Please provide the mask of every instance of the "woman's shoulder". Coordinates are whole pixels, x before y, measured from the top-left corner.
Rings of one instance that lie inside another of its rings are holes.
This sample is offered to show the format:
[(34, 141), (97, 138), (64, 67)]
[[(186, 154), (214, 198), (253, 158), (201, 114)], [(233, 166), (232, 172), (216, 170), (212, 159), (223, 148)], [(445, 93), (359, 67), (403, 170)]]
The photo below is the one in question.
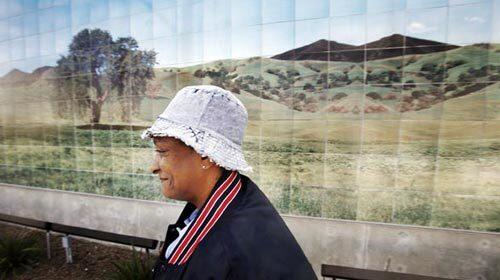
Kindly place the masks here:
[(270, 222), (276, 219), (281, 219), (281, 217), (276, 209), (269, 199), (256, 183), (252, 181), (249, 177), (242, 175), (242, 188), (239, 195), (228, 216), (237, 221), (232, 221), (237, 223), (240, 218), (244, 220), (238, 222), (247, 222), (253, 220), (260, 220), (260, 222), (268, 221)]
[(235, 203), (221, 222), (219, 228), (225, 236), (225, 239), (234, 241), (235, 242), (252, 244), (264, 239), (273, 239), (279, 243), (281, 241), (285, 243), (291, 242), (295, 244), (296, 242), (280, 214), (279, 213), (261, 189), (249, 178), (245, 176), (242, 179), (242, 185), (241, 196)]

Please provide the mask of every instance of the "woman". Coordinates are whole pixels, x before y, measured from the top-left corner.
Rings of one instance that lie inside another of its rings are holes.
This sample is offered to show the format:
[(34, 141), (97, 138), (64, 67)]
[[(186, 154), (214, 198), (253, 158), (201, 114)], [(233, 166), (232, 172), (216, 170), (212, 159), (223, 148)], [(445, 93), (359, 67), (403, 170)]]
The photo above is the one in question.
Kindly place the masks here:
[(253, 171), (246, 162), (241, 147), (248, 118), (247, 112), (243, 104), (230, 92), (215, 86), (190, 86), (181, 89), (151, 127), (142, 134), (143, 139), (153, 139), (156, 150), (156, 154), (151, 170), (161, 181), (163, 195), (170, 198), (187, 202), (177, 222), (168, 226), (164, 244), (154, 267), (154, 279), (317, 279), (311, 266), (297, 242), (278, 213), (260, 189), (247, 177), (239, 173)]

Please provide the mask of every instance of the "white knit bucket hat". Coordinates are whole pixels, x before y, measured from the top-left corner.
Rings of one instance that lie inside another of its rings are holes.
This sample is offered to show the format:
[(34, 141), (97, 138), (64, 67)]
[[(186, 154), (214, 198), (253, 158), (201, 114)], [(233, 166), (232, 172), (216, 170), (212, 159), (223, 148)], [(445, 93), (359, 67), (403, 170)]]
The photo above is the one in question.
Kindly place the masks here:
[(232, 93), (217, 86), (205, 86), (188, 86), (180, 90), (171, 101), (163, 113), (159, 115), (153, 125), (142, 133), (142, 139), (151, 139), (155, 137), (167, 136), (177, 138), (192, 148), (203, 157), (207, 156), (218, 165), (228, 170), (236, 170), (240, 172), (252, 172), (252, 169), (245, 160), (242, 148), (244, 133), (248, 119), (248, 114), (246, 108)]

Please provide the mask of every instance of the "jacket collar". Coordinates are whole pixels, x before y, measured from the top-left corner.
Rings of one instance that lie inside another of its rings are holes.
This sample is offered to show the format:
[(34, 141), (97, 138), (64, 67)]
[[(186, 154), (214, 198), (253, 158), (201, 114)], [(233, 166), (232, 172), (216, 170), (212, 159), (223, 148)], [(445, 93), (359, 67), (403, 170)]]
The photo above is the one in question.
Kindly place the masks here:
[[(241, 189), (241, 175), (235, 171), (224, 170), (222, 175), (216, 183), (209, 196), (201, 208), (196, 218), (190, 224), (187, 230), (170, 255), (166, 260), (169, 264), (176, 265), (180, 265), (186, 263), (198, 245), (217, 222)], [(188, 202), (177, 220), (176, 225), (184, 225), (183, 221), (196, 209), (194, 204)]]

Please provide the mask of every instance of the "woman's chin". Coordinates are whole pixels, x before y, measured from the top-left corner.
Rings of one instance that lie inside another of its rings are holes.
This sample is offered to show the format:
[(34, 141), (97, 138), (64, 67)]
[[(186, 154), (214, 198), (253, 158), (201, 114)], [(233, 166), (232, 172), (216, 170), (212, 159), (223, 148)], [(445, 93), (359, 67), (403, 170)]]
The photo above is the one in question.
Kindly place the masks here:
[(176, 196), (169, 192), (163, 191), (163, 195), (165, 198), (172, 199), (176, 199)]
[(170, 181), (163, 181), (162, 184), (162, 191), (163, 195), (167, 198), (175, 199), (174, 196), (175, 196), (172, 191), (172, 188), (170, 184)]
[(171, 199), (182, 201), (184, 201), (184, 200), (181, 193), (178, 192), (176, 188), (174, 188), (173, 183), (172, 185), (171, 181), (165, 181), (162, 181), (162, 193), (166, 198)]

